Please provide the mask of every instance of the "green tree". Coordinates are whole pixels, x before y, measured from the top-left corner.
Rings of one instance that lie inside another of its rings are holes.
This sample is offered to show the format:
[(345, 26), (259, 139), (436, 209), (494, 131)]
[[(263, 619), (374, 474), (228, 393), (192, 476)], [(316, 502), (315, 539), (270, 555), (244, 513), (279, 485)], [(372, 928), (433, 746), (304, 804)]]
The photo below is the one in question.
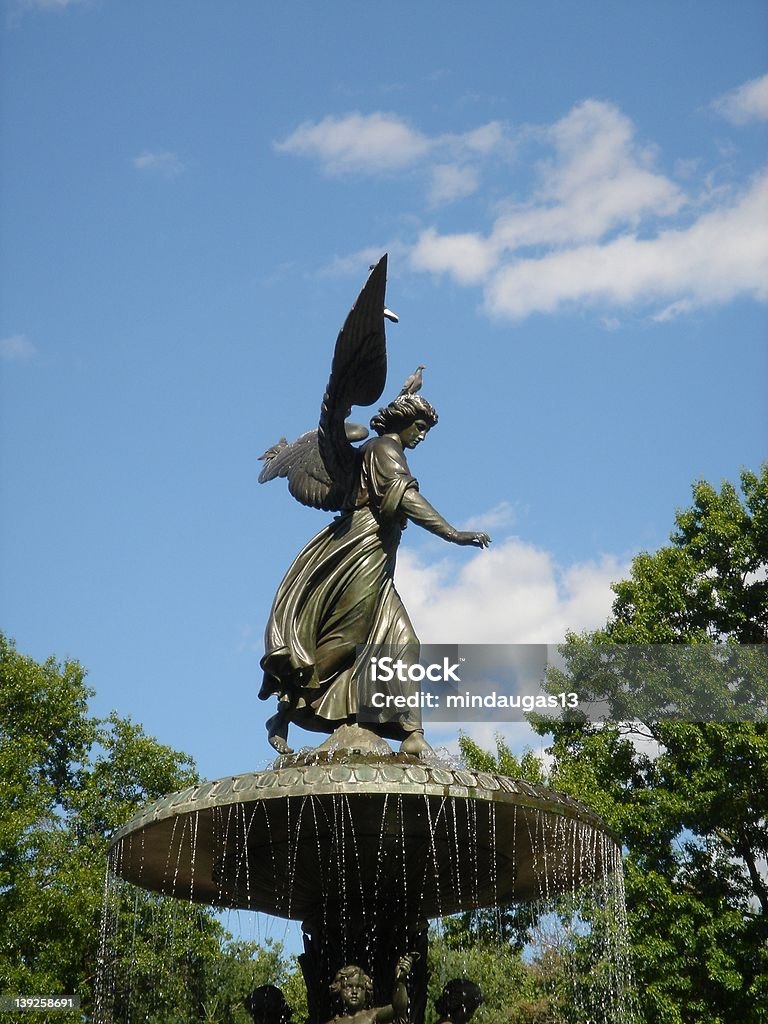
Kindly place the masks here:
[[(703, 481), (693, 487), (693, 507), (677, 513), (670, 546), (634, 558), (630, 578), (616, 584), (612, 616), (602, 630), (570, 638), (564, 653), (567, 671), (552, 683), (605, 699), (613, 710), (614, 724), (598, 725), (581, 720), (537, 722), (540, 733), (553, 732), (551, 784), (593, 805), (626, 847), (626, 888), (635, 967), (643, 1013), (649, 1024), (754, 1024), (768, 1020), (768, 889), (765, 866), (768, 855), (768, 724), (765, 719), (764, 648), (759, 648), (754, 678), (703, 679), (713, 692), (721, 720), (695, 721), (654, 714), (654, 700), (626, 702), (626, 679), (610, 670), (610, 645), (693, 645), (713, 642), (726, 658), (742, 653), (736, 645), (768, 643), (768, 468), (742, 474), (740, 491), (726, 482), (719, 491)], [(651, 674), (653, 685), (662, 687), (661, 673)]]
[(61, 665), (51, 658), (42, 665), (17, 653), (12, 643), (0, 635), (0, 974), (4, 993), (79, 994), (87, 1011), (92, 1001), (109, 834), (145, 802), (197, 778), (191, 760), (147, 737), (139, 726), (113, 715), (103, 723), (88, 714), (88, 701), (91, 696), (82, 667), (71, 660)]
[(202, 1019), (209, 1024), (251, 1024), (251, 1018), (244, 1008), (243, 998), (259, 985), (272, 984), (281, 988), (288, 1003), (294, 1010), (294, 1018), (297, 1022), (305, 1020), (307, 1015), (306, 992), (302, 976), (293, 958), (286, 956), (281, 942), (269, 942), (263, 945), (249, 941), (234, 941), (226, 944), (224, 955), (220, 957), (213, 977), (209, 979), (209, 994), (204, 1002)]
[(473, 1024), (551, 1024), (562, 1019), (556, 1014), (548, 979), (543, 974), (540, 965), (525, 962), (519, 951), (499, 937), (478, 939), (471, 931), (464, 931), (454, 925), (441, 934), (430, 935), (430, 975), (426, 1023), (438, 1020), (432, 1008), (446, 981), (453, 978), (467, 978), (480, 983), (485, 1002), (473, 1019)]
[[(89, 715), (88, 702), (92, 694), (80, 664), (49, 659), (43, 665), (18, 653), (12, 643), (0, 633), (0, 994), (79, 994), (85, 1020), (91, 1017), (98, 960), (107, 853), (111, 834), (143, 804), (199, 780), (192, 759), (147, 736), (140, 726), (114, 714), (101, 721)], [(112, 901), (115, 910), (107, 951), (117, 1020), (130, 1008), (131, 1018), (169, 1024), (196, 1019), (227, 1024), (246, 1024), (242, 999), (253, 986), (269, 982), (297, 987), (294, 970), (280, 948), (233, 942), (213, 912), (127, 886), (121, 900), (119, 886)], [(35, 1019), (45, 1024), (48, 1014), (37, 1014)], [(53, 1024), (60, 1024), (61, 1014), (51, 1014)]]
[[(636, 1021), (634, 991), (625, 973), (626, 931), (616, 900), (622, 898), (611, 881), (549, 898), (465, 913), (445, 921), (443, 944), (453, 956), (471, 954), (469, 959), (475, 969), (483, 965), (475, 977), (498, 979), (490, 988), (491, 997), (485, 1011), (488, 1024), (583, 1024), (618, 1022), (632, 1024)], [(541, 759), (529, 748), (518, 759), (501, 736), (496, 736), (496, 755), (484, 750), (466, 736), (460, 738), (461, 755), (469, 768), (498, 773), (537, 784), (549, 782)]]
[(462, 733), (459, 738), (459, 747), (464, 762), (475, 770), (501, 774), (513, 778), (527, 781), (536, 784), (546, 783), (546, 773), (541, 760), (532, 749), (527, 748), (519, 759), (512, 751), (503, 736), (497, 735), (495, 739), (496, 747), (495, 755), (483, 749), (468, 736)]

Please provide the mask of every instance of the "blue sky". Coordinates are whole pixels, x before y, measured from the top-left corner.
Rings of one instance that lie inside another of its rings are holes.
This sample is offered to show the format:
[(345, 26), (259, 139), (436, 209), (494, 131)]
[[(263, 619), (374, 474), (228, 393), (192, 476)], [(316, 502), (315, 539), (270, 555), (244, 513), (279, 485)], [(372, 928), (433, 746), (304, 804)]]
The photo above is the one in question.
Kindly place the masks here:
[(404, 537), (398, 585), (424, 641), (557, 642), (566, 629), (600, 626), (611, 605), (610, 582), (623, 574), (633, 554), (663, 545), (695, 479), (733, 479), (765, 458), (766, 394), (768, 12), (762, 2), (600, 2), (244, 3), (10, 0), (3, 13), (2, 114), (2, 625), (25, 654), (78, 658), (89, 670), (98, 714), (116, 707), (163, 741), (192, 753), (206, 777), (259, 768), (270, 755), (262, 734), (268, 707), (257, 700), (261, 636), (275, 588), (295, 553), (327, 517), (294, 503), (281, 483), (258, 486), (259, 454), (282, 435), (294, 436), (315, 425), (335, 336), (375, 257), (390, 252), (388, 302), (402, 320), (389, 328), (390, 397), (418, 363), (426, 364), (424, 392), (440, 411), (440, 424), (410, 461), (425, 494), (453, 523), (486, 525), (495, 541), (487, 553), (451, 547), (412, 526)]

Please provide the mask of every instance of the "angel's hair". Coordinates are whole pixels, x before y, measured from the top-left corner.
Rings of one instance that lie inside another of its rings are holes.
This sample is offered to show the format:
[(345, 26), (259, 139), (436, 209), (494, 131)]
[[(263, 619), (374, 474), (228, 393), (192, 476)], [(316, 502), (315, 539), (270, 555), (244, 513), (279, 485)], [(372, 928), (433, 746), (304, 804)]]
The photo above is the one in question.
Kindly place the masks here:
[(358, 965), (347, 965), (339, 970), (336, 974), (333, 982), (330, 986), (330, 992), (334, 995), (340, 995), (347, 980), (358, 977), (365, 990), (366, 1002), (369, 1002), (373, 994), (373, 984), (371, 979)]
[(436, 425), (438, 421), (438, 414), (432, 405), (420, 395), (403, 395), (397, 397), (385, 407), (380, 409), (370, 422), (371, 429), (380, 435), (397, 432), (408, 426), (416, 420), (421, 419), (428, 423), (430, 428)]
[(480, 988), (475, 982), (465, 979), (452, 979), (446, 983), (442, 993), (435, 1003), (435, 1009), (441, 1016), (449, 1013), (459, 1006), (466, 1010), (474, 1011), (482, 1005), (484, 1001)]

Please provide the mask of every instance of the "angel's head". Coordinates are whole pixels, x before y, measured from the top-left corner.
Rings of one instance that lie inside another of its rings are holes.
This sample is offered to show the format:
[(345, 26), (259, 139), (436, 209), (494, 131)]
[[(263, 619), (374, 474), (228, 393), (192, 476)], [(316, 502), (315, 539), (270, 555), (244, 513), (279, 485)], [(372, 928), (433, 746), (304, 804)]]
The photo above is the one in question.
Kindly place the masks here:
[(432, 405), (420, 395), (400, 395), (385, 407), (380, 409), (370, 422), (371, 428), (378, 434), (398, 434), (405, 447), (415, 447), (438, 421), (438, 414)]

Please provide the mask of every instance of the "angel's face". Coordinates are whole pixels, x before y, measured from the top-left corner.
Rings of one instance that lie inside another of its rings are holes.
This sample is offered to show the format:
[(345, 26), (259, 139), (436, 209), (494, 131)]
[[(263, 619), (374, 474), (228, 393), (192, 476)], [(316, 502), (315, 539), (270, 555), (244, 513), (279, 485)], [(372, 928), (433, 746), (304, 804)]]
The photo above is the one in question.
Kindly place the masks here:
[(424, 419), (416, 419), (411, 424), (404, 428), (399, 432), (399, 436), (404, 448), (413, 449), (424, 440), (431, 426)]

